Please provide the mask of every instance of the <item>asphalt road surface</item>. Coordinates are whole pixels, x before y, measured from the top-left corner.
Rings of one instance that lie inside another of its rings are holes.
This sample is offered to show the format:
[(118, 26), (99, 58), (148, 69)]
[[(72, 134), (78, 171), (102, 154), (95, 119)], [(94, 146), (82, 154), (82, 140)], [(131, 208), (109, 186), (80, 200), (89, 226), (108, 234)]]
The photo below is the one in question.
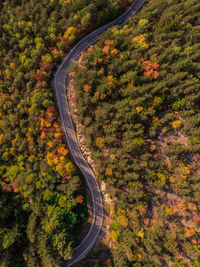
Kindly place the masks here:
[(98, 41), (100, 37), (105, 31), (111, 27), (116, 25), (123, 26), (127, 22), (129, 18), (136, 14), (136, 13), (141, 7), (145, 2), (145, 0), (135, 0), (131, 6), (126, 12), (116, 19), (105, 25), (85, 37), (79, 41), (69, 53), (59, 67), (55, 74), (53, 83), (56, 94), (58, 105), (59, 111), (61, 118), (70, 154), (73, 158), (74, 161), (82, 173), (90, 189), (93, 203), (93, 222), (89, 231), (87, 235), (76, 249), (72, 258), (66, 262), (66, 267), (70, 266), (76, 263), (85, 257), (94, 244), (98, 236), (102, 226), (103, 220), (103, 205), (101, 193), (97, 182), (94, 174), (91, 168), (83, 156), (81, 151), (78, 145), (71, 117), (70, 115), (65, 86), (66, 84), (66, 78), (71, 64), (80, 56), (81, 52), (85, 51), (88, 47)]

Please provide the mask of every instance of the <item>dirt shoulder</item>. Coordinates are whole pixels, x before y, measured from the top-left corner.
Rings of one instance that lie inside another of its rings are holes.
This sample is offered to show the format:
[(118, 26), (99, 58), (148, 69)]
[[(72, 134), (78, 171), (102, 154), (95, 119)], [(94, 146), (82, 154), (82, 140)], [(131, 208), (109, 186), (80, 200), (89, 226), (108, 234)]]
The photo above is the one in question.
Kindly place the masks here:
[[(87, 266), (84, 264), (88, 264), (95, 259), (99, 259), (104, 262), (109, 255), (109, 251), (112, 247), (114, 243), (110, 240), (109, 233), (109, 228), (112, 221), (113, 200), (109, 196), (106, 192), (106, 186), (105, 182), (98, 181), (101, 191), (103, 200), (104, 208), (104, 219), (103, 223), (102, 230), (93, 248), (88, 255), (78, 266)], [(71, 116), (75, 126), (78, 143), (81, 150), (85, 158), (89, 164), (92, 168), (96, 175), (95, 167), (95, 163), (92, 157), (90, 152), (87, 147), (87, 141), (82, 129), (83, 129), (83, 125), (80, 124), (77, 119), (77, 108), (76, 93), (76, 89), (73, 82), (73, 74), (67, 77), (66, 83), (66, 87), (68, 100)], [(87, 190), (87, 201), (89, 209), (89, 216), (88, 221), (84, 225), (83, 230), (83, 234), (80, 235), (80, 241), (85, 235), (86, 231), (89, 231), (90, 226), (92, 222), (93, 215), (91, 207), (91, 203), (92, 201), (89, 190)]]

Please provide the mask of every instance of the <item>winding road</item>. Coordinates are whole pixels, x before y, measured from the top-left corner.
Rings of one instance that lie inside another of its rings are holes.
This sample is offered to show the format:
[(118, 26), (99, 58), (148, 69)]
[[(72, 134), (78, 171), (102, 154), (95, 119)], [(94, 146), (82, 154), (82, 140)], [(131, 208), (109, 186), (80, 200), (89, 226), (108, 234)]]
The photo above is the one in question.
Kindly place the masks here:
[(104, 213), (103, 212), (103, 204), (100, 190), (94, 174), (91, 168), (83, 156), (81, 151), (78, 145), (72, 120), (70, 115), (65, 86), (66, 82), (66, 78), (70, 67), (73, 62), (80, 56), (81, 52), (85, 51), (89, 46), (95, 43), (99, 40), (101, 35), (108, 29), (113, 26), (117, 25), (122, 26), (127, 22), (129, 18), (136, 14), (136, 13), (141, 7), (145, 2), (145, 0), (135, 0), (134, 2), (128, 10), (116, 19), (105, 25), (88, 35), (79, 41), (69, 53), (61, 64), (56, 72), (54, 77), (53, 84), (56, 94), (58, 105), (59, 111), (61, 118), (63, 127), (68, 145), (69, 151), (74, 161), (82, 173), (90, 189), (93, 203), (93, 222), (89, 231), (87, 235), (76, 249), (72, 259), (66, 262), (66, 267), (70, 266), (76, 263), (85, 257), (94, 244), (98, 236), (102, 226)]

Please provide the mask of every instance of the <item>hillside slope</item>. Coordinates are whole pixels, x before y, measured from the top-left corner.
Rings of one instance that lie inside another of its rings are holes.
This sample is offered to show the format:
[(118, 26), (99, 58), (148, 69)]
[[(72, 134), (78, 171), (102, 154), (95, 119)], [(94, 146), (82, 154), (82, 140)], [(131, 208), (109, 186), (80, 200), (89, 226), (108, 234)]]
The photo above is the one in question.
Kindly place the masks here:
[(107, 191), (114, 200), (114, 213), (110, 227), (110, 237), (113, 241), (112, 255), (115, 266), (198, 266), (200, 251), (200, 183), (199, 179), (200, 169), (200, 116), (199, 112), (200, 94), (199, 72), (200, 48), (200, 4), (198, 0), (175, 1), (169, 0), (148, 1), (149, 2), (138, 15), (122, 28), (115, 27), (108, 31), (95, 46), (91, 47), (83, 56), (81, 62), (75, 63), (71, 69), (71, 75), (74, 79), (74, 83), (77, 90), (76, 94), (79, 123), (83, 125), (83, 131), (87, 139), (88, 146), (92, 153), (99, 179), (106, 181)]

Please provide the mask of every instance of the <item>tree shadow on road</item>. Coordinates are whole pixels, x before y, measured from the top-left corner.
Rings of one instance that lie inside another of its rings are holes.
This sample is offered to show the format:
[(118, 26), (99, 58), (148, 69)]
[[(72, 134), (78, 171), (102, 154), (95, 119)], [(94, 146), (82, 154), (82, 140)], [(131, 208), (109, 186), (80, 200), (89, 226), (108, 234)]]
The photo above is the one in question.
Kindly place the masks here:
[(102, 244), (98, 244), (98, 249), (96, 248), (92, 249), (84, 259), (73, 266), (74, 267), (110, 267), (114, 266), (112, 263), (111, 251), (110, 250), (106, 245), (101, 243)]
[(86, 257), (81, 261), (76, 264), (72, 265), (75, 267), (110, 267), (114, 266), (112, 263), (112, 258), (111, 251), (108, 245), (109, 239), (107, 230), (109, 227), (108, 223), (108, 219), (109, 215), (105, 209), (104, 212), (104, 221), (101, 232), (100, 233), (95, 244)]

